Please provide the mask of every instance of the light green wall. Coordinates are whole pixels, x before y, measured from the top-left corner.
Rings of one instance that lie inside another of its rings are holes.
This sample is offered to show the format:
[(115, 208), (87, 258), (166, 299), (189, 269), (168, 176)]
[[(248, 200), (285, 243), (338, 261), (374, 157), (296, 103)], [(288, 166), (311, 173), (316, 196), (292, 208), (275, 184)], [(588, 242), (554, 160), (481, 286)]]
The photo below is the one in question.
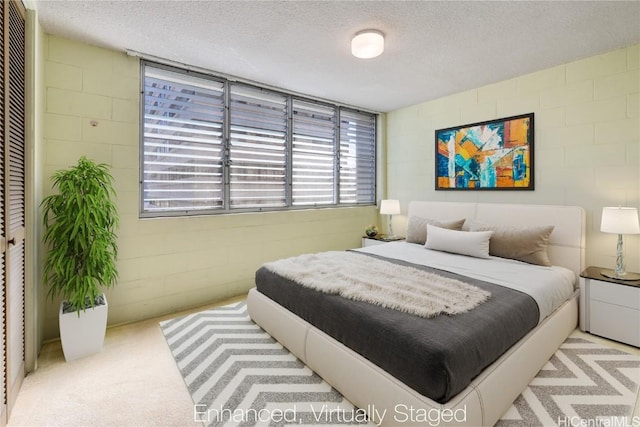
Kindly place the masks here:
[[(141, 220), (138, 216), (139, 184), (139, 60), (123, 53), (107, 50), (52, 36), (45, 36), (45, 55), (44, 171), (42, 184), (45, 196), (51, 193), (50, 176), (55, 170), (73, 165), (81, 155), (112, 165), (122, 223), (119, 230), (119, 284), (107, 293), (109, 304), (109, 324), (129, 322), (204, 304), (247, 292), (252, 287), (255, 270), (264, 262), (301, 253), (359, 247), (361, 234), (367, 225), (377, 220), (375, 207), (330, 209)], [(57, 337), (58, 302), (47, 302), (44, 325), (44, 339)]]
[[(563, 65), (387, 113), (387, 197), (401, 200), (404, 213), (409, 200), (429, 200), (566, 205), (580, 205), (587, 211), (587, 265), (613, 266), (615, 262), (615, 235), (600, 233), (599, 228), (602, 206), (640, 206), (639, 84), (640, 80), (639, 58), (640, 44)], [(448, 127), (531, 112), (535, 112), (535, 191), (510, 192), (434, 191), (434, 130)], [(627, 267), (628, 271), (640, 271), (640, 236), (625, 236)], [(407, 218), (395, 217), (394, 228), (403, 229)]]
[[(598, 232), (601, 207), (612, 205), (640, 206), (638, 88), (640, 79), (639, 46), (637, 45), (391, 112), (381, 116), (379, 170), (380, 193), (386, 198), (400, 198), (405, 213), (409, 200), (436, 200), (577, 205), (585, 207), (588, 219), (587, 264), (613, 266), (614, 236)], [(122, 220), (119, 232), (120, 258), (120, 282), (108, 294), (111, 324), (134, 321), (206, 303), (246, 292), (253, 284), (253, 273), (262, 262), (299, 253), (358, 247), (363, 227), (378, 220), (375, 207), (351, 208), (143, 220), (138, 218), (139, 182), (139, 63), (135, 57), (52, 36), (44, 36), (44, 107), (42, 148), (36, 155), (42, 158), (41, 184), (45, 196), (51, 192), (49, 178), (55, 170), (73, 165), (82, 154), (112, 165)], [(535, 112), (535, 158), (536, 188), (535, 192), (434, 192), (434, 131), (440, 128), (530, 112)], [(57, 337), (57, 302), (46, 302), (44, 313), (44, 339)], [(640, 237), (626, 236), (627, 269), (640, 271)], [(406, 218), (395, 215), (394, 232), (402, 231)]]

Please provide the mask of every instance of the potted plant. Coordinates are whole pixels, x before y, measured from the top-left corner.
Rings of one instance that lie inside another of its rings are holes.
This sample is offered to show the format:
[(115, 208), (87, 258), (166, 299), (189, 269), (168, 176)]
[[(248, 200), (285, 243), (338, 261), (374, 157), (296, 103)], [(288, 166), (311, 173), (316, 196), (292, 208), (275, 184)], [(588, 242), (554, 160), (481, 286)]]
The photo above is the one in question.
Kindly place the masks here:
[(48, 294), (53, 300), (58, 296), (62, 297), (59, 320), (62, 345), (65, 358), (68, 361), (100, 351), (104, 341), (107, 317), (107, 301), (100, 289), (114, 286), (117, 280), (116, 260), (118, 251), (115, 230), (118, 224), (118, 214), (114, 199), (113, 179), (106, 164), (97, 164), (83, 156), (79, 160), (77, 165), (65, 170), (59, 170), (52, 177), (53, 188), (58, 190), (58, 194), (50, 195), (43, 200), (44, 242), (50, 246), (45, 258), (43, 274), (45, 283), (49, 288)]
[(370, 224), (365, 230), (366, 237), (367, 236), (369, 237), (373, 237), (377, 236), (378, 233), (378, 229), (376, 225), (374, 224)]

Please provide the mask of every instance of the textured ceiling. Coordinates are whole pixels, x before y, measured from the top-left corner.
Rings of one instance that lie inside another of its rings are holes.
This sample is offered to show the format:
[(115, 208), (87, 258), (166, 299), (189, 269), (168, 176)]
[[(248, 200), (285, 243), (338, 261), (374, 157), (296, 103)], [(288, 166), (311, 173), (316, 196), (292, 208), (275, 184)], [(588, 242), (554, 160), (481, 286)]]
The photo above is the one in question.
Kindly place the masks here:
[[(640, 1), (534, 1), (487, 2), (385, 1), (54, 1), (33, 0), (45, 32), (119, 50), (128, 49), (297, 92), (378, 111), (389, 111), (640, 42)], [(350, 39), (357, 32), (369, 28), (379, 29), (386, 34), (386, 51), (378, 58), (363, 60), (350, 55)]]

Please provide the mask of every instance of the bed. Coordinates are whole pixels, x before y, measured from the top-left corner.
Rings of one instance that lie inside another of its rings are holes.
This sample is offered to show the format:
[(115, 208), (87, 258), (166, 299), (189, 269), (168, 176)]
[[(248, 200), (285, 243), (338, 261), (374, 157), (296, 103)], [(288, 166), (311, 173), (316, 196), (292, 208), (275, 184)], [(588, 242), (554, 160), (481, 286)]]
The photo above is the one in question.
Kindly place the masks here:
[[(270, 293), (279, 285), (263, 272), (257, 275), (258, 288), (250, 291), (247, 302), (251, 318), (359, 408), (374, 408), (379, 415), (386, 411), (386, 416), (372, 421), (385, 425), (433, 424), (423, 414), (453, 414), (460, 415), (440, 419), (442, 425), (493, 425), (503, 414), (560, 345), (577, 325), (578, 313), (578, 277), (584, 266), (584, 212), (580, 207), (432, 202), (412, 202), (409, 206), (409, 222), (413, 216), (445, 221), (456, 217), (483, 223), (511, 226), (554, 225), (547, 248), (551, 263), (573, 276), (570, 293), (546, 313), (543, 304), (538, 303), (540, 311), (528, 316), (540, 315), (532, 329), (525, 332), (506, 348), (496, 350), (497, 354), (478, 372), (470, 371), (466, 382), (455, 378), (439, 384), (437, 378), (413, 381), (411, 370), (425, 367), (402, 366), (396, 359), (386, 364), (348, 342), (356, 351), (341, 343), (346, 341), (329, 328), (327, 334), (313, 324), (323, 326), (322, 312), (309, 315), (299, 307), (289, 307), (292, 300), (311, 301), (312, 294), (293, 294), (295, 288), (286, 288), (285, 294), (292, 294), (290, 300), (283, 298), (280, 305), (271, 298)], [(421, 246), (408, 243), (375, 245), (361, 254), (375, 257), (394, 257), (393, 252), (404, 252), (403, 244), (414, 252), (422, 250)], [(378, 333), (370, 323), (354, 323), (371, 335)], [(368, 312), (360, 312), (359, 316), (349, 315), (359, 322), (369, 316)], [(335, 308), (327, 309), (326, 319), (335, 318)], [(389, 323), (404, 323), (397, 319), (391, 313)], [(434, 330), (423, 335), (428, 337), (438, 332)], [(310, 305), (324, 304), (324, 300), (319, 300)], [(455, 368), (453, 373), (467, 369)], [(471, 264), (470, 273), (477, 267)], [(289, 310), (298, 310), (298, 316)], [(436, 265), (446, 271), (446, 266)]]

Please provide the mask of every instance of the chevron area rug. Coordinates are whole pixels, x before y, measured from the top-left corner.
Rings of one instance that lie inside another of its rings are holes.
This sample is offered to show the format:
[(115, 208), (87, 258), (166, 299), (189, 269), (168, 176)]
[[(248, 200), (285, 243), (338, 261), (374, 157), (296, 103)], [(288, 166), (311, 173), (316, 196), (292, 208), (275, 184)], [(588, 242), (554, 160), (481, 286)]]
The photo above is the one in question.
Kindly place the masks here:
[[(194, 419), (208, 426), (296, 425), (328, 425), (351, 424), (374, 425), (367, 420), (372, 408), (362, 409), (356, 408), (335, 390), (250, 320), (243, 302), (193, 314), (159, 323), (194, 403)], [(500, 420), (497, 426), (640, 426), (640, 421), (631, 418), (640, 379), (640, 357), (632, 355), (579, 338), (569, 337)]]
[(633, 406), (636, 400), (640, 381), (640, 357), (582, 339), (569, 336), (496, 425), (501, 427), (514, 426), (634, 426), (640, 426), (640, 419), (632, 419)]

